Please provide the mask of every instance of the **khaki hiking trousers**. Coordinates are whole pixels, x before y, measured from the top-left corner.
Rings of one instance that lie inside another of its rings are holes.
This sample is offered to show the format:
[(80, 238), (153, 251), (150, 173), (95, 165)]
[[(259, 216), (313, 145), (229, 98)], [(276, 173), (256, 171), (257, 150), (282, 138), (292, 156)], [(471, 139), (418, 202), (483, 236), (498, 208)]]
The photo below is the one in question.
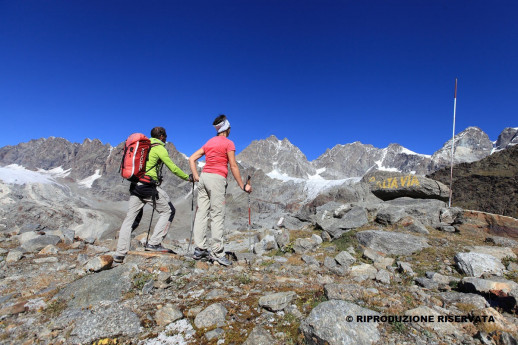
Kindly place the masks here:
[[(157, 186), (158, 197), (156, 200), (156, 210), (159, 214), (159, 218), (154, 228), (153, 233), (149, 239), (148, 244), (153, 245), (157, 245), (161, 244), (163, 239), (167, 234), (170, 226), (175, 214), (175, 210), (166, 192), (161, 188)], [(120, 230), (116, 253), (115, 255), (121, 256), (125, 256), (130, 248), (131, 235), (132, 231), (132, 226), (140, 210), (148, 203), (152, 204), (152, 198), (140, 198), (134, 195), (131, 195), (129, 201), (128, 212), (123, 222)]]
[(211, 229), (211, 241), (210, 250), (213, 255), (217, 257), (221, 257), (225, 255), (224, 250), (224, 227), (225, 205), (225, 199), (227, 184), (226, 178), (218, 174), (210, 173), (202, 173), (198, 185), (198, 195), (197, 202), (198, 208), (194, 224), (193, 232), (194, 242), (197, 247), (201, 249), (208, 249), (207, 232), (209, 216), (211, 221), (210, 225)]

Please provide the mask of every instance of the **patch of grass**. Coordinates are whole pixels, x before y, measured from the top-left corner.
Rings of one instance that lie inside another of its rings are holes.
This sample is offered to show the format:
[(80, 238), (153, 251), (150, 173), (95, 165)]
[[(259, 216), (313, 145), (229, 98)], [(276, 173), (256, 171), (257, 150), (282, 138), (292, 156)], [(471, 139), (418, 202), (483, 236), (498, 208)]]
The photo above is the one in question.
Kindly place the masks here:
[(518, 259), (517, 258), (509, 257), (511, 256), (506, 256), (501, 260), (502, 264), (506, 267), (511, 263), (518, 263)]
[(67, 302), (61, 299), (58, 299), (53, 302), (47, 306), (46, 311), (47, 315), (51, 318), (55, 318), (59, 316), (67, 307)]
[(394, 333), (405, 334), (407, 333), (407, 330), (408, 328), (406, 324), (402, 322), (393, 322), (391, 323), (390, 324), (390, 331)]
[(140, 291), (149, 280), (154, 279), (154, 275), (150, 273), (142, 272), (138, 272), (133, 278), (133, 288)]
[(351, 246), (355, 248), (358, 248), (358, 241), (356, 237), (356, 231), (351, 230), (345, 233), (344, 233), (338, 238), (332, 241), (331, 244), (335, 246), (337, 251), (340, 252), (345, 251)]
[(252, 281), (251, 277), (247, 274), (245, 273), (244, 273), (237, 275), (236, 278), (239, 283), (245, 285), (250, 284)]
[(279, 322), (276, 323), (276, 332), (281, 332), (285, 334), (284, 341), (283, 339), (283, 344), (289, 345), (292, 344), (301, 344), (303, 339), (303, 335), (300, 331), (300, 322), (297, 317), (290, 313), (286, 313)]

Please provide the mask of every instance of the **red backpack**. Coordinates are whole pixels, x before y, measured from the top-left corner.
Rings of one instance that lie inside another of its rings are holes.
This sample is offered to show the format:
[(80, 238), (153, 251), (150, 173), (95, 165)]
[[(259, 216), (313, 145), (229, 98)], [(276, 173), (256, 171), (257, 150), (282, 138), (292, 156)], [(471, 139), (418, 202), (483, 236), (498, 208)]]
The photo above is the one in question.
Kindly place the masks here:
[[(132, 133), (127, 139), (125, 143), (124, 152), (120, 168), (121, 176), (126, 179), (132, 182), (151, 182), (150, 176), (146, 176), (146, 164), (151, 147), (158, 145), (156, 144), (151, 144), (150, 140), (143, 134), (139, 133)], [(148, 170), (149, 172), (153, 167)]]

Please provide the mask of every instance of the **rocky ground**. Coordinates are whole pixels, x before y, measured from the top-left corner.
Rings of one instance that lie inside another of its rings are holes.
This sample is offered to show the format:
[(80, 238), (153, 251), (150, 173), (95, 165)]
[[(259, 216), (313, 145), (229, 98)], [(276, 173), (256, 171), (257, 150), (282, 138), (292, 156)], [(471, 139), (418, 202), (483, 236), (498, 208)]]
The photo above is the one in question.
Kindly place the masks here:
[(317, 207), (312, 215), (296, 215), (307, 226), (289, 230), (280, 222), (276, 229), (263, 229), (253, 236), (253, 254), (248, 251), (249, 235), (245, 232), (234, 232), (228, 235), (229, 249), (235, 252), (237, 261), (230, 267), (194, 261), (186, 255), (186, 241), (169, 241), (168, 245), (179, 251), (180, 255), (155, 255), (142, 251), (140, 243), (144, 236), (137, 236), (133, 242), (134, 250), (121, 265), (113, 263), (111, 255), (116, 243), (115, 239), (99, 240), (79, 240), (71, 230), (57, 231), (36, 228), (6, 229), (0, 233), (0, 344), (347, 344), (516, 344), (518, 327), (517, 308), (518, 289), (517, 238), (518, 220), (456, 209), (447, 209), (442, 201), (401, 198), (379, 205), (330, 203)]

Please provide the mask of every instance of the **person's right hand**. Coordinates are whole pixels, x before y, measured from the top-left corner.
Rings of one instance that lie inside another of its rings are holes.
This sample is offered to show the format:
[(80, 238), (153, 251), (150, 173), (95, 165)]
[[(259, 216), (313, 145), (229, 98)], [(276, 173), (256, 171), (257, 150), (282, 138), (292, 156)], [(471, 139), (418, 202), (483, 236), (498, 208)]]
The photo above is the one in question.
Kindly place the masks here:
[(244, 191), (248, 193), (251, 193), (252, 192), (252, 188), (250, 184), (246, 184), (244, 187)]

